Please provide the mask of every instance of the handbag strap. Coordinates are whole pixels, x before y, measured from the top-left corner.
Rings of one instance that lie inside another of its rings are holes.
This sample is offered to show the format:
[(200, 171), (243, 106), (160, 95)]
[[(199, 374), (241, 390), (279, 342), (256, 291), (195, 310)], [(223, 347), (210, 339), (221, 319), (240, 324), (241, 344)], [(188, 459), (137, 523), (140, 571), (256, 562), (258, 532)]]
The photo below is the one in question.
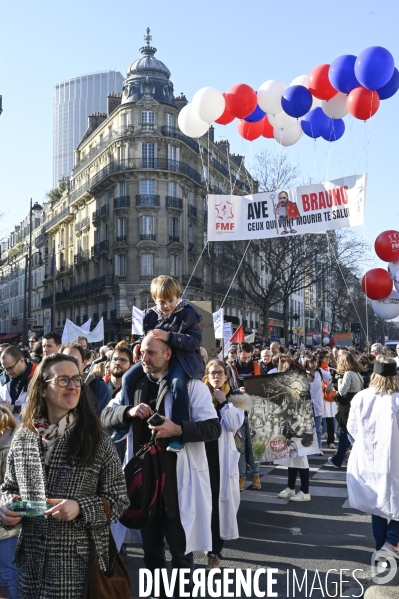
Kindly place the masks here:
[(111, 523), (111, 511), (109, 501), (102, 497), (100, 498), (103, 504), (104, 510), (106, 515), (108, 527)]

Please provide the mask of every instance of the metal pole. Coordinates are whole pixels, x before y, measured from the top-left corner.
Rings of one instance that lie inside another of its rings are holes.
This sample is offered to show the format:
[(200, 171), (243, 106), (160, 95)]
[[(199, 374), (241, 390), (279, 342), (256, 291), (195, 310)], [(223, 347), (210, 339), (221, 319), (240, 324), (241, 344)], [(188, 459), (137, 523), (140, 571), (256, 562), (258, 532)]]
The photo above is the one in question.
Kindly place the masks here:
[[(53, 248), (51, 260), (52, 260), (53, 272), (53, 286), (52, 291), (53, 289), (52, 300), (51, 323), (51, 331), (54, 332), (55, 330), (56, 320), (55, 316), (56, 296), (56, 269), (55, 246), (55, 240), (53, 243)], [(53, 256), (54, 258), (54, 264), (53, 261)]]
[(32, 289), (32, 197), (30, 200), (30, 207), (29, 218), (30, 216), (29, 225), (29, 247), (28, 276), (28, 319), (32, 318), (31, 317), (31, 311)]
[(211, 263), (211, 295), (211, 307), (212, 313), (215, 312), (215, 299), (214, 278), (214, 269), (215, 265), (214, 254), (214, 242), (209, 242), (209, 246)]
[(25, 256), (25, 262), (24, 285), (24, 289), (25, 293), (24, 293), (23, 316), (23, 342), (24, 346), (28, 346), (28, 328), (27, 317), (28, 319), (27, 312), (27, 303), (28, 287), (27, 283), (28, 279), (28, 253)]

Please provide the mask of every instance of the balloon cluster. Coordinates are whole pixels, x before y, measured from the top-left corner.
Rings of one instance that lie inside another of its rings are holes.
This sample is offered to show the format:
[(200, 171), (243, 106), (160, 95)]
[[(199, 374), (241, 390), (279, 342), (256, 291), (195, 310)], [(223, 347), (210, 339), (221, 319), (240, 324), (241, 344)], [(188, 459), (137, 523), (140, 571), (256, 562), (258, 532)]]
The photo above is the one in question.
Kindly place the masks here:
[(327, 141), (336, 141), (343, 136), (345, 129), (343, 118), (349, 113), (358, 120), (369, 120), (377, 111), (381, 101), (393, 96), (399, 90), (399, 71), (395, 68), (393, 56), (384, 47), (374, 46), (363, 50), (358, 57), (351, 55), (340, 56), (330, 64), (322, 64), (315, 67), (310, 74), (297, 77), (288, 86), (277, 80), (269, 80), (262, 84), (257, 92), (251, 87), (243, 83), (232, 86), (225, 94), (212, 87), (201, 88), (194, 96), (192, 103), (185, 106), (180, 112), (178, 122), (182, 132), (191, 137), (200, 137), (206, 133), (211, 122), (225, 125), (237, 118), (238, 133), (245, 139), (252, 141), (260, 137), (273, 138), (284, 147), (295, 144), (303, 134), (315, 139), (321, 137)]
[(362, 280), (362, 287), (365, 294), (368, 298), (372, 300), (372, 307), (375, 314), (385, 320), (390, 320), (399, 316), (399, 231), (393, 230), (389, 230), (381, 233), (377, 238), (375, 242), (375, 250), (378, 257), (382, 260), (389, 262), (387, 271), (382, 268), (376, 268), (369, 271), (365, 274)]

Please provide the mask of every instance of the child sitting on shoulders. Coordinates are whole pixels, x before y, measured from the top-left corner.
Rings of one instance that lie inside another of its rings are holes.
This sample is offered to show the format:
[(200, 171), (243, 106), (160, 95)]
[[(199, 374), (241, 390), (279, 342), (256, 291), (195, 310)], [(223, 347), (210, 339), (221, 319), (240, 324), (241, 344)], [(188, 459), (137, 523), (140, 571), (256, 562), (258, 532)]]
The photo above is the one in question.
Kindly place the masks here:
[[(204, 375), (204, 362), (200, 353), (202, 338), (201, 316), (187, 300), (181, 299), (180, 285), (176, 280), (168, 276), (162, 275), (152, 280), (150, 290), (155, 306), (145, 312), (143, 323), (143, 335), (139, 340), (134, 349), (134, 360), (139, 361), (140, 344), (144, 336), (152, 329), (154, 337), (167, 343), (172, 349), (173, 353), (169, 363), (168, 376), (173, 397), (172, 412), (172, 421), (176, 424), (181, 425), (182, 421), (189, 420), (189, 411), (188, 380), (192, 378), (201, 380)], [(129, 405), (132, 398), (136, 382), (143, 372), (141, 362), (137, 362), (122, 378), (122, 404)], [(181, 451), (184, 447), (180, 437), (171, 437), (167, 451)]]

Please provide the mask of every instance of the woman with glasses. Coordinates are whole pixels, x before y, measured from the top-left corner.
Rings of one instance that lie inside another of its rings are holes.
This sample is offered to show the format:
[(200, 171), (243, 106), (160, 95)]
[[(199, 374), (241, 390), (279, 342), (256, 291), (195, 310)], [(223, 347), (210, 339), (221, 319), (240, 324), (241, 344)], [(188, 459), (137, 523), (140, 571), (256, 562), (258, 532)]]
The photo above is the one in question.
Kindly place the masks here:
[(211, 522), (212, 534), (212, 551), (208, 553), (208, 570), (219, 567), (221, 562), (224, 541), (238, 538), (237, 513), (240, 500), (238, 463), (240, 455), (236, 447), (235, 434), (241, 426), (244, 420), (244, 410), (250, 410), (251, 402), (250, 396), (237, 391), (233, 393), (228, 382), (228, 371), (224, 362), (213, 359), (207, 363), (203, 381), (208, 387), (221, 424), (222, 432), (218, 440), (205, 442), (212, 494), (212, 518)]
[[(0, 509), (0, 525), (7, 528), (23, 524), (16, 551), (19, 585), (19, 599), (81, 599), (88, 569), (90, 548), (93, 538), (97, 550), (100, 568), (105, 571), (108, 567), (109, 528), (103, 500), (109, 504), (112, 521), (116, 521), (128, 506), (125, 482), (118, 457), (87, 397), (76, 359), (63, 354), (53, 354), (45, 358), (36, 372), (29, 387), (26, 407), (22, 414), (22, 424), (11, 445), (2, 491), (2, 505)], [(43, 515), (22, 518), (7, 506), (16, 499), (48, 502)]]

